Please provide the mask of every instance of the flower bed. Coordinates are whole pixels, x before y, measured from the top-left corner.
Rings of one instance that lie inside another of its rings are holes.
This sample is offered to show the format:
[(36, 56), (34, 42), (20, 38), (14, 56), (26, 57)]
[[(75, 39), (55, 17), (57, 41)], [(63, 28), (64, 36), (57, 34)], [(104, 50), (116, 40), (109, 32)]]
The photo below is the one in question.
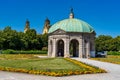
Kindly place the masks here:
[(120, 64), (120, 55), (109, 55), (105, 58), (91, 58), (92, 60), (96, 60), (100, 61), (113, 63), (118, 64)]
[(86, 64), (79, 61), (74, 60), (69, 58), (65, 58), (65, 59), (74, 63), (87, 69), (89, 70), (87, 71), (86, 71), (82, 74), (85, 74), (90, 73), (88, 74), (93, 73), (105, 73), (107, 72), (103, 69), (101, 69), (97, 67)]
[[(1, 62), (0, 69), (0, 70), (5, 71), (15, 72), (19, 72), (31, 74), (43, 75), (54, 76), (67, 76), (72, 75), (85, 74), (100, 73), (107, 72), (104, 70), (100, 69), (96, 67), (90, 66), (75, 60), (68, 58), (49, 58), (51, 59), (47, 58), (49, 59), (45, 59), (29, 60), (25, 60), (21, 61), (21, 60), (16, 61), (18, 60), (13, 60), (13, 62), (12, 63), (8, 65), (2, 66), (2, 64)], [(35, 68), (34, 68), (35, 66), (25, 68), (24, 66), (27, 66), (23, 63), (30, 63), (34, 65), (35, 65), (35, 64), (39, 66)], [(46, 66), (48, 66), (47, 68), (43, 69), (44, 68), (38, 69), (41, 64), (42, 61), (45, 65), (44, 66), (42, 63), (43, 68), (46, 64)], [(52, 64), (53, 67), (53, 65), (56, 66), (54, 65), (58, 66), (62, 66), (63, 67), (57, 67), (56, 69), (52, 68), (49, 67), (51, 66), (50, 64)], [(22, 66), (17, 64), (17, 63), (22, 64), (24, 64), (22, 68)], [(6, 60), (9, 64), (10, 61), (11, 63), (11, 60), (9, 61), (8, 62), (6, 59), (5, 64), (6, 62)], [(8, 67), (6, 66), (10, 66), (11, 65), (15, 67)], [(46, 60), (46, 63), (43, 62)], [(72, 68), (67, 68), (70, 67)], [(78, 68), (73, 68), (76, 67)], [(49, 64), (47, 63), (51, 63)], [(15, 65), (13, 65), (14, 63)], [(14, 66), (16, 65), (16, 67)], [(63, 66), (62, 65), (63, 63)], [(67, 65), (68, 64), (70, 65)], [(74, 67), (71, 67), (72, 66)]]

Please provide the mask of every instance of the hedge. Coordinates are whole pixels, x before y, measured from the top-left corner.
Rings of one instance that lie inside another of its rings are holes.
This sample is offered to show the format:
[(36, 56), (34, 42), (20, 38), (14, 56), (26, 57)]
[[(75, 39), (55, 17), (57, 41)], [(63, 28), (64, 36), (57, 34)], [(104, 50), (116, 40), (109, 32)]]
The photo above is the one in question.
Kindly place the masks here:
[(37, 51), (39, 50), (35, 51), (34, 50), (28, 51), (17, 51), (9, 49), (8, 50), (4, 50), (3, 49), (2, 54), (47, 54), (47, 51)]
[(111, 51), (106, 54), (110, 55), (120, 55), (120, 52), (112, 51)]

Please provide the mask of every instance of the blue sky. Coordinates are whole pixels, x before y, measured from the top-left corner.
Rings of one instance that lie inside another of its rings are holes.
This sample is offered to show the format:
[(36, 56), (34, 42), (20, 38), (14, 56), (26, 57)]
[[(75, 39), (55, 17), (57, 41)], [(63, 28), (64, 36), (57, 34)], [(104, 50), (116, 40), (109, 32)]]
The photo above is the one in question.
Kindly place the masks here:
[(120, 0), (0, 0), (0, 29), (4, 29), (7, 26), (11, 26), (12, 28), (13, 29), (19, 31), (23, 31), (24, 29), (26, 19), (28, 19), (30, 22), (30, 27), (34, 29), (36, 29), (37, 33), (42, 33), (43, 25), (44, 27), (44, 22), (47, 16), (50, 20), (52, 25), (56, 22), (67, 18), (69, 17), (70, 9), (72, 6), (74, 10), (75, 18), (76, 18), (80, 19), (90, 24), (95, 30), (98, 36), (99, 35), (103, 34), (106, 35), (110, 35), (114, 37), (120, 35)]

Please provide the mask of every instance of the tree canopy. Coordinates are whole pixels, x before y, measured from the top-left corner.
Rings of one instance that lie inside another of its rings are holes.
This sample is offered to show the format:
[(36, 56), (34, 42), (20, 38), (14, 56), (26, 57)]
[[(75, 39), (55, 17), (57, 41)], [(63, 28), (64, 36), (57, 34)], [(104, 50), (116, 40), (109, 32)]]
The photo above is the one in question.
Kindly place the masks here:
[[(25, 33), (21, 32), (17, 32), (16, 30), (12, 30), (11, 27), (8, 26), (2, 30), (0, 30), (0, 49), (6, 50), (7, 49), (22, 50), (41, 50), (42, 48), (46, 49), (48, 44), (48, 36), (47, 34), (41, 35), (42, 34), (37, 34), (35, 29), (31, 29), (29, 30)], [(120, 51), (120, 36), (118, 36), (114, 38), (109, 35), (98, 35), (100, 36), (96, 37), (95, 42), (95, 47), (96, 51)]]
[(7, 26), (9, 27), (7, 27), (3, 30), (0, 30), (0, 49), (5, 49), (3, 50), (7, 49), (22, 50), (40, 50), (44, 47), (47, 47), (47, 41), (45, 42), (43, 41), (47, 40), (47, 36), (43, 35), (37, 34), (35, 30), (33, 29), (28, 30), (26, 33), (20, 32), (15, 31), (17, 30), (12, 30), (11, 27)]
[(96, 51), (120, 51), (120, 36), (118, 36), (114, 38), (110, 37), (112, 36), (106, 35), (98, 35), (100, 36), (96, 37), (95, 41), (95, 45)]

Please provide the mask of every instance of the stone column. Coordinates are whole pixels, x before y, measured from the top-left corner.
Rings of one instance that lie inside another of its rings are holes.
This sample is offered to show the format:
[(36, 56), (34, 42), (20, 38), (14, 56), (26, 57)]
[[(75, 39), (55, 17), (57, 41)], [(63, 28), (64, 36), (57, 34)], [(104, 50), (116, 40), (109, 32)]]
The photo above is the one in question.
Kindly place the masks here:
[(90, 41), (88, 41), (87, 44), (87, 49), (86, 49), (87, 51), (86, 54), (87, 52), (86, 57), (89, 58), (90, 58)]
[(51, 43), (50, 45), (50, 40), (48, 40), (48, 57), (51, 57), (50, 53), (51, 55), (51, 45), (50, 47)]
[(52, 57), (56, 57), (56, 53), (57, 49), (56, 46), (57, 48), (57, 43), (55, 37), (53, 40), (53, 46)]
[(79, 39), (79, 58), (82, 58), (83, 52), (83, 40), (81, 39)]
[(69, 40), (70, 41), (67, 37), (65, 40), (64, 38), (64, 57), (70, 57), (69, 48), (69, 42), (70, 44)]

